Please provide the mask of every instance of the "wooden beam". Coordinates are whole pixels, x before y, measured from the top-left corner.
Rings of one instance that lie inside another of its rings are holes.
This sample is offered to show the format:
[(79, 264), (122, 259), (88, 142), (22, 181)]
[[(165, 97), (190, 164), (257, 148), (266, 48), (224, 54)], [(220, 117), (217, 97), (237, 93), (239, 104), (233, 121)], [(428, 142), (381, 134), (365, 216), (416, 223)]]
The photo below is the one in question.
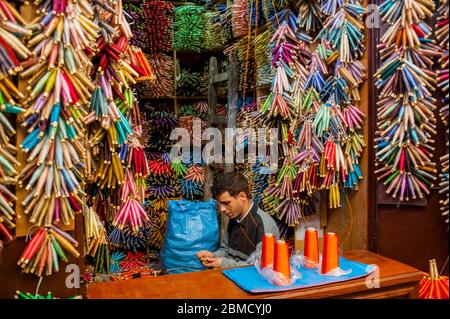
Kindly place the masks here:
[(223, 73), (218, 74), (211, 78), (210, 81), (211, 84), (221, 82), (228, 80), (228, 74), (227, 72), (223, 72)]
[[(369, 81), (366, 79), (360, 87), (360, 94), (361, 100), (358, 107), (367, 117), (363, 124), (363, 133), (366, 146), (363, 152), (360, 162), (360, 167), (363, 177), (358, 186), (358, 190), (351, 192), (348, 196), (348, 201), (344, 200), (342, 209), (328, 209), (328, 224), (326, 230), (335, 232), (339, 235), (341, 240), (347, 239), (343, 246), (343, 250), (367, 249), (368, 245), (368, 214), (370, 202), (369, 192), (369, 159), (369, 148), (371, 144), (369, 142), (369, 119), (371, 107), (375, 107), (375, 105), (369, 105)], [(370, 70), (368, 67), (369, 61), (369, 50), (366, 49), (361, 62), (366, 66), (367, 78), (371, 77)], [(368, 36), (369, 30), (365, 29), (365, 46), (367, 49)], [(368, 1), (364, 0), (362, 4), (366, 6)]]
[[(229, 74), (228, 79), (229, 79), (228, 84), (228, 104), (227, 106), (228, 128), (236, 128), (237, 124), (237, 104), (239, 85), (239, 78), (238, 65), (236, 53), (232, 51), (229, 56), (230, 62)], [(230, 172), (234, 171), (234, 163), (225, 165), (225, 172)]]

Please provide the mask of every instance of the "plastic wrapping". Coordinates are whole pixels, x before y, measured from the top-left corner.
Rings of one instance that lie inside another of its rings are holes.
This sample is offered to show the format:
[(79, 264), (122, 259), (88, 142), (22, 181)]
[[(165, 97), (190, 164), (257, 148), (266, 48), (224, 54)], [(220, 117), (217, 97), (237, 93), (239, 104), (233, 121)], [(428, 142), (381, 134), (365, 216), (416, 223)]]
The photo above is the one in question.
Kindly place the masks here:
[(339, 267), (335, 268), (324, 274), (322, 274), (322, 256), (320, 253), (319, 258), (319, 262), (316, 262), (310, 259), (305, 256), (299, 251), (298, 251), (291, 256), (291, 264), (295, 265), (301, 268), (311, 268), (315, 269), (318, 273), (324, 276), (330, 276), (337, 277), (347, 275), (351, 273), (352, 269), (344, 270)]
[(219, 224), (216, 211), (216, 202), (211, 199), (204, 202), (193, 202), (186, 200), (170, 200), (168, 204), (169, 210), (166, 232), (162, 249), (160, 254), (162, 266), (166, 271), (173, 273), (200, 270), (206, 269), (197, 258), (196, 253), (202, 250), (214, 251), (218, 248), (220, 235), (219, 228)]
[(273, 269), (273, 264), (270, 264), (262, 269), (261, 264), (261, 259), (262, 257), (260, 252), (255, 251), (249, 258), (246, 262), (250, 264), (254, 264), (259, 274), (265, 279), (269, 282), (275, 285), (280, 286), (287, 286), (291, 285), (301, 278), (301, 274), (300, 270), (302, 266), (298, 259), (290, 257), (290, 278), (286, 278), (282, 273), (278, 272)]

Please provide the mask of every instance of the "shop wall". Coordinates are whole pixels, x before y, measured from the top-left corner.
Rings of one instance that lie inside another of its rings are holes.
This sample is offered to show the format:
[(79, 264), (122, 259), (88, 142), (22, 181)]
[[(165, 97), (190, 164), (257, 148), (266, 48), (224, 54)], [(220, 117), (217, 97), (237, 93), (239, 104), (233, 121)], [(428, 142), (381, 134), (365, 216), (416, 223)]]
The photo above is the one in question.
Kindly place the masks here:
[[(368, 248), (372, 251), (405, 263), (427, 272), (429, 271), (429, 259), (435, 259), (439, 270), (444, 266), (449, 254), (449, 239), (448, 226), (445, 222), (439, 208), (439, 200), (443, 198), (438, 193), (438, 187), (433, 187), (426, 200), (409, 204), (399, 204), (394, 202), (385, 192), (384, 186), (376, 180), (375, 174), (368, 174), (369, 189), (368, 200), (369, 204), (368, 209)], [(369, 159), (368, 166), (369, 172), (375, 171), (375, 156), (372, 142), (376, 128), (376, 110), (377, 92), (373, 78), (369, 77), (369, 133)], [(370, 30), (368, 43), (371, 58), (369, 62), (369, 69), (372, 75), (377, 69), (380, 62), (376, 45), (379, 41), (380, 33), (385, 32), (386, 26), (382, 24), (380, 29), (375, 28)], [(440, 172), (439, 157), (446, 153), (444, 128), (442, 122), (438, 120), (438, 127), (434, 145), (436, 149), (435, 158), (438, 170)], [(442, 96), (439, 92), (435, 94), (439, 104)], [(375, 4), (380, 4), (382, 0), (371, 0)], [(434, 26), (435, 21), (427, 21), (430, 26)], [(448, 265), (443, 271), (448, 275)], [(436, 108), (436, 118), (438, 119), (438, 108)]]

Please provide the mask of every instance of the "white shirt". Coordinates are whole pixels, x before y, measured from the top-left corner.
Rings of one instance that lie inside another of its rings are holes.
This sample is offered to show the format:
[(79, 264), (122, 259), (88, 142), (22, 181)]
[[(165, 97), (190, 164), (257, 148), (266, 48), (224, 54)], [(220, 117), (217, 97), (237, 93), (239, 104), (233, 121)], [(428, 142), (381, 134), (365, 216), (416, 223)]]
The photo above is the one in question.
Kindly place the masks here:
[(254, 204), (252, 200), (250, 207), (249, 208), (244, 215), (240, 220), (238, 218), (237, 221), (239, 223), (241, 223), (245, 218), (251, 210)]

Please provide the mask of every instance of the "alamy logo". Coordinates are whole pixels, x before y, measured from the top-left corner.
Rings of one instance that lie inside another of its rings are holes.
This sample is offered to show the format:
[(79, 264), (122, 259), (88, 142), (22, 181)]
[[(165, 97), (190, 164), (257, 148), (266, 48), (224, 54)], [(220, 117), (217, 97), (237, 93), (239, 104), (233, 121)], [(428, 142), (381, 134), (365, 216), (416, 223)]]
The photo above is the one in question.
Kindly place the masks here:
[(78, 265), (74, 264), (68, 264), (65, 269), (66, 274), (67, 273), (71, 273), (66, 277), (65, 283), (66, 287), (70, 289), (76, 289), (80, 288), (80, 269)]

